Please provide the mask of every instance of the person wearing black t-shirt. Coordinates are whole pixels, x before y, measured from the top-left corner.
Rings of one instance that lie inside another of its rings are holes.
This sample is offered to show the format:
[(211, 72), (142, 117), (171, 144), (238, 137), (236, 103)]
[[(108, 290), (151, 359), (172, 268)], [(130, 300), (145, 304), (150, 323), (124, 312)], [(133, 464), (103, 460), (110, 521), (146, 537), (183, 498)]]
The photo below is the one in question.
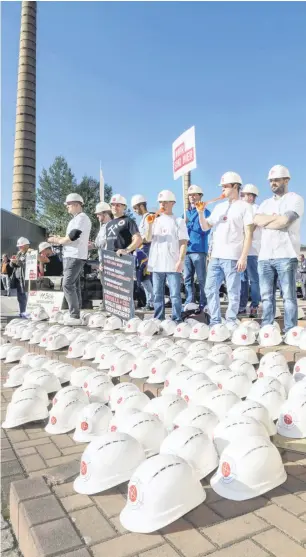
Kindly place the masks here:
[(127, 206), (127, 200), (119, 194), (117, 194), (112, 197), (110, 203), (111, 208), (114, 218), (106, 224), (106, 249), (110, 251), (115, 251), (119, 255), (126, 255), (130, 254), (138, 248), (142, 243), (142, 239), (135, 221), (124, 214)]
[(39, 244), (38, 252), (39, 250), (39, 274), (42, 278), (42, 276), (61, 276), (63, 272), (63, 265), (61, 261), (58, 256), (53, 252), (51, 244), (47, 242), (43, 242)]

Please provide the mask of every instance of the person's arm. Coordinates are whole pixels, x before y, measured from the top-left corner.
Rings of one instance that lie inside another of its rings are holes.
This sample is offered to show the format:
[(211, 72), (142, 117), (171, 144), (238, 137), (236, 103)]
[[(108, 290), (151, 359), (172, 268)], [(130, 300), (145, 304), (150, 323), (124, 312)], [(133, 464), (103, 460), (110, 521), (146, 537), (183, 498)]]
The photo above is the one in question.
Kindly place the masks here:
[[(53, 236), (49, 237), (47, 241), (52, 244), (57, 245), (65, 245), (73, 243), (73, 241), (77, 240), (80, 236), (82, 231), (78, 230), (74, 231), (74, 230), (70, 232), (68, 236), (63, 237), (57, 236)], [(75, 232), (79, 232), (80, 233), (76, 236), (73, 234), (71, 234)]]
[(202, 231), (207, 231), (211, 229), (214, 226), (209, 223), (207, 218), (205, 218), (204, 214), (205, 206), (204, 209), (201, 211), (197, 209), (198, 210), (200, 227), (201, 227)]
[(142, 245), (143, 241), (141, 236), (139, 232), (138, 232), (132, 236), (132, 241), (129, 246), (125, 249), (121, 249), (116, 252), (117, 255), (128, 255)]
[(179, 240), (179, 258), (176, 264), (175, 268), (176, 272), (181, 273), (183, 269), (185, 256), (186, 254), (188, 240)]
[(276, 215), (274, 221), (265, 226), (266, 229), (276, 230), (280, 230), (285, 229), (289, 226), (296, 220), (300, 217), (299, 216), (295, 211), (289, 211), (282, 215)]
[(255, 225), (260, 228), (264, 228), (268, 226), (268, 225), (272, 223), (277, 219), (277, 215), (276, 215), (256, 214), (254, 217), (254, 225)]
[(237, 272), (242, 272), (246, 269), (247, 265), (247, 259), (252, 242), (253, 232), (253, 226), (254, 225), (250, 224), (246, 226), (245, 225), (244, 234), (244, 240), (242, 252), (236, 266), (237, 270)]

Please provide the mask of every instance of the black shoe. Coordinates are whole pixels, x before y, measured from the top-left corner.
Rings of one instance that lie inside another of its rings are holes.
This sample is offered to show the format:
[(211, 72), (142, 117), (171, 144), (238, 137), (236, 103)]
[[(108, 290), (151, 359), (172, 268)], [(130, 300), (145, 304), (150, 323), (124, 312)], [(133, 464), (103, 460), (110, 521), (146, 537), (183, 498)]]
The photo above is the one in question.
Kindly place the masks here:
[(246, 315), (247, 313), (246, 309), (243, 309), (238, 311), (238, 315)]
[(147, 311), (154, 311), (154, 306), (147, 305), (143, 308)]

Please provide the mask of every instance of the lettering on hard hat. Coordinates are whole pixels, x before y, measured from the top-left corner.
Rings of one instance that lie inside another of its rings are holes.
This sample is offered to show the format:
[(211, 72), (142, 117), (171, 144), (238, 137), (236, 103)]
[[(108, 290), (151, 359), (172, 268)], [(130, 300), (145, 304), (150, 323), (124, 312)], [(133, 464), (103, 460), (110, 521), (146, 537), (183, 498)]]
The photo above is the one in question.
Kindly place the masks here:
[(81, 428), (84, 432), (85, 431), (88, 429), (88, 423), (86, 422), (82, 422), (81, 424)]

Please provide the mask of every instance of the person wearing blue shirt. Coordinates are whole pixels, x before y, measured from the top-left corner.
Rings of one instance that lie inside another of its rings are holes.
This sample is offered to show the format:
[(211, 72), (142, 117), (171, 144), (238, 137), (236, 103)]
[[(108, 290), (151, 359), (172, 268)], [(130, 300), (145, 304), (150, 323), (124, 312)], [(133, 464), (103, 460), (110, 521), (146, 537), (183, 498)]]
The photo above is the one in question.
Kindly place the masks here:
[[(201, 201), (203, 193), (202, 189), (196, 185), (191, 185), (188, 189), (189, 208), (186, 212), (186, 222), (189, 238), (184, 266), (184, 277), (186, 296), (186, 305), (194, 301), (194, 279), (196, 274), (199, 284), (200, 298), (199, 307), (201, 311), (206, 307), (207, 301), (205, 292), (206, 270), (206, 262), (208, 250), (208, 243), (210, 231), (204, 232), (201, 228), (199, 221), (199, 214), (196, 208), (196, 203)], [(210, 211), (205, 208), (205, 219), (210, 215)]]

